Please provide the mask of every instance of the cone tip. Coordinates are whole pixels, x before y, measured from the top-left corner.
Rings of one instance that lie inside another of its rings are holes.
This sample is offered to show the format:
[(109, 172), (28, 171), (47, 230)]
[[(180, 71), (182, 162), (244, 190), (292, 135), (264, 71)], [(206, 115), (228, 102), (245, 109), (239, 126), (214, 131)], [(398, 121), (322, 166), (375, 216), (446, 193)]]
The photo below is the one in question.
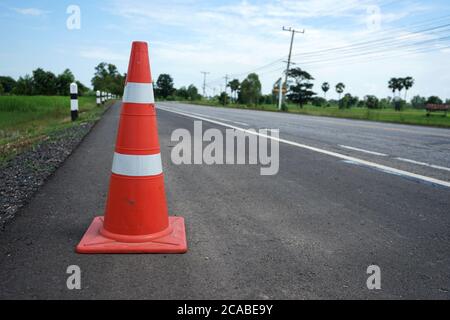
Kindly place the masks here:
[(132, 43), (132, 47), (141, 48), (147, 48), (148, 46), (148, 42), (146, 41), (133, 41)]

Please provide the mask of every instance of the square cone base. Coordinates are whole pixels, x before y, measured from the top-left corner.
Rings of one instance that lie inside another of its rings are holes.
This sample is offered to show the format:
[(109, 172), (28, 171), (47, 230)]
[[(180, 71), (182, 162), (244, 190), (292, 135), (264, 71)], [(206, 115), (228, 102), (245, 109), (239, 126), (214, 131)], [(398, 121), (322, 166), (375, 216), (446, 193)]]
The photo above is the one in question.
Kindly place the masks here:
[(171, 216), (169, 218), (169, 223), (173, 229), (172, 233), (152, 240), (148, 242), (141, 242), (137, 243), (133, 242), (121, 242), (111, 239), (105, 237), (100, 234), (100, 230), (103, 225), (103, 216), (99, 216), (94, 218), (92, 223), (76, 248), (76, 252), (81, 253), (89, 253), (93, 254), (98, 253), (177, 253), (183, 253), (187, 252), (187, 246), (185, 230), (184, 218)]

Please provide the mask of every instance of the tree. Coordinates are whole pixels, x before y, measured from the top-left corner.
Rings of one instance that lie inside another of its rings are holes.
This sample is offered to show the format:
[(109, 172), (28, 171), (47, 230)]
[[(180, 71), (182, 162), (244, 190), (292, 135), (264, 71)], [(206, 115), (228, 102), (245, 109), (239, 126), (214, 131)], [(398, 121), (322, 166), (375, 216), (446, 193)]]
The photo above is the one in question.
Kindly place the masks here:
[(199, 93), (198, 94), (198, 89), (192, 84), (188, 86), (187, 91), (187, 95), (188, 99), (192, 101), (199, 100), (201, 97)]
[(426, 103), (429, 104), (442, 104), (443, 102), (439, 97), (435, 96), (431, 96), (427, 99)]
[(228, 94), (225, 92), (221, 92), (221, 94), (220, 94), (218, 99), (221, 104), (225, 106), (227, 104), (228, 104), (229, 99), (228, 98)]
[[(391, 78), (388, 83), (388, 87), (393, 93), (393, 97), (395, 97), (395, 93), (398, 89), (400, 95), (402, 90), (405, 88), (406, 90), (410, 89), (413, 85), (414, 84), (414, 80), (413, 78), (408, 76), (409, 77), (401, 78)], [(405, 94), (405, 100), (406, 98), (406, 92)]]
[(346, 108), (350, 108), (358, 103), (359, 99), (358, 97), (354, 96), (353, 96), (349, 93), (348, 93), (344, 95), (344, 96), (339, 102), (339, 108), (341, 109)]
[(409, 76), (402, 79), (403, 88), (404, 87), (405, 89), (405, 101), (407, 97), (407, 93), (410, 88), (414, 85), (414, 79), (411, 77)]
[(341, 97), (341, 95), (344, 91), (345, 89), (345, 85), (341, 82), (337, 84), (336, 84), (335, 88), (337, 93), (339, 94), (339, 101)]
[(184, 86), (176, 90), (176, 96), (183, 99), (187, 100), (189, 97), (189, 95), (186, 87)]
[(27, 74), (23, 77), (19, 77), (14, 88), (12, 92), (13, 93), (17, 95), (32, 95), (33, 93), (33, 80), (31, 76)]
[(238, 79), (234, 79), (228, 83), (229, 88), (230, 87), (232, 95), (232, 97), (234, 93), (234, 99), (236, 102), (237, 98), (237, 93), (240, 87), (240, 83)]
[(32, 79), (33, 95), (54, 95), (57, 93), (56, 82), (56, 77), (53, 73), (49, 71), (44, 71), (41, 67), (32, 72), (33, 76), (32, 75)]
[(290, 100), (298, 104), (302, 108), (307, 102), (311, 101), (312, 97), (316, 95), (316, 93), (312, 91), (313, 85), (310, 81), (315, 80), (309, 73), (305, 71), (300, 68), (293, 68), (288, 71), (288, 76), (294, 79), (295, 83), (289, 86), (289, 92), (287, 96)]
[(240, 90), (239, 95), (239, 99), (242, 103), (251, 104), (257, 104), (259, 100), (259, 98), (261, 94), (261, 83), (257, 74), (256, 73), (252, 73), (247, 76), (247, 78), (242, 81)]
[(70, 84), (75, 81), (75, 78), (73, 74), (69, 69), (65, 69), (61, 74), (57, 76), (56, 80), (56, 84), (57, 94), (60, 95), (69, 95), (70, 93)]
[(418, 95), (415, 95), (411, 100), (411, 104), (413, 108), (417, 109), (421, 109), (425, 108), (425, 107), (427, 100), (425, 97), (422, 97)]
[(260, 104), (274, 104), (277, 100), (277, 96), (275, 96), (272, 94), (267, 94), (265, 95), (261, 95), (259, 101)]
[(391, 99), (392, 101), (391, 97), (386, 97), (388, 98), (383, 98), (379, 100), (379, 108), (382, 109), (386, 109), (391, 107), (392, 106)]
[(1, 96), (4, 92), (4, 89), (2, 84), (0, 82), (0, 94)]
[(393, 94), (393, 99), (395, 96), (395, 91), (397, 90), (398, 84), (398, 79), (396, 78), (391, 78), (388, 83), (388, 88), (391, 89), (391, 90)]
[(404, 79), (402, 78), (397, 78), (397, 83), (396, 81), (397, 87), (397, 89), (399, 93), (399, 97), (401, 94), (401, 92), (404, 88)]
[(11, 93), (16, 85), (16, 81), (11, 77), (7, 76), (0, 76), (0, 83), (2, 86), (4, 90), (4, 93)]
[(365, 104), (368, 109), (378, 109), (379, 107), (379, 101), (377, 97), (373, 95), (366, 95), (364, 101), (365, 99)]
[(115, 65), (106, 63), (107, 62), (102, 62), (96, 66), (94, 76), (91, 80), (91, 83), (94, 89), (95, 90), (106, 91), (115, 94), (120, 95), (123, 93), (126, 76), (126, 74), (122, 75), (119, 73), (117, 68)]
[[(88, 88), (83, 84), (81, 82), (77, 80), (78, 81), (75, 81), (77, 85), (78, 89), (78, 95), (82, 96), (88, 93), (89, 89), (90, 88)], [(70, 92), (70, 88), (69, 86), (69, 90)]]
[(330, 88), (330, 86), (328, 82), (324, 82), (321, 87), (321, 88), (324, 93), (324, 98), (326, 98), (326, 94), (327, 92)]
[(156, 91), (158, 96), (159, 96), (165, 99), (166, 98), (174, 93), (175, 89), (174, 90), (173, 79), (169, 74), (160, 74), (157, 80), (156, 85), (157, 89)]
[(325, 98), (319, 97), (318, 96), (313, 98), (312, 97), (311, 101), (314, 106), (318, 107), (322, 107), (327, 105), (327, 100)]

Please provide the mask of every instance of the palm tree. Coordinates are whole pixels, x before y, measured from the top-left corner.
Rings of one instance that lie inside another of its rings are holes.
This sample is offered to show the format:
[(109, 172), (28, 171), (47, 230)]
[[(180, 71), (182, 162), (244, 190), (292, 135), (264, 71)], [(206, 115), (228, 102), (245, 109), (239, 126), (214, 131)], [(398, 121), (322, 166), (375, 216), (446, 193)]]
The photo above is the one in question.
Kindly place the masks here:
[(237, 91), (239, 90), (240, 84), (239, 80), (238, 79), (234, 79), (228, 83), (228, 85), (230, 88), (233, 96), (233, 92), (234, 92), (235, 100), (236, 102)]
[(398, 82), (399, 82), (397, 78), (391, 78), (388, 83), (388, 88), (392, 90), (393, 94), (393, 99), (395, 96), (395, 91), (396, 91), (398, 86)]
[(328, 82), (324, 82), (322, 85), (322, 87), (321, 87), (324, 93), (324, 98), (326, 98), (326, 94), (327, 92), (330, 88), (330, 86)]
[(410, 88), (414, 85), (414, 79), (412, 77), (408, 76), (408, 77), (402, 79), (403, 86), (405, 89), (405, 101), (407, 98), (407, 93)]
[(404, 85), (404, 78), (398, 78), (397, 81), (397, 89), (399, 93), (399, 97), (401, 95), (401, 91), (403, 90), (405, 86)]
[(336, 91), (339, 95), (339, 100), (340, 100), (342, 92), (343, 94), (345, 87), (345, 85), (341, 82), (335, 85), (337, 86), (335, 87)]

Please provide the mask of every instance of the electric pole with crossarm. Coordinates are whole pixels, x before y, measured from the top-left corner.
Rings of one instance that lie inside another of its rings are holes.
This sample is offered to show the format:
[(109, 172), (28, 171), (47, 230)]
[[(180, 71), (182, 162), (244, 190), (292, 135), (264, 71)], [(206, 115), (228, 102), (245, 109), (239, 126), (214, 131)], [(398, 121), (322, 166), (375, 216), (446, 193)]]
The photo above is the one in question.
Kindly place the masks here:
[[(295, 33), (305, 33), (305, 30), (298, 31), (290, 27), (287, 28), (283, 26), (283, 29), (281, 30), (291, 32), (291, 39), (289, 52), (286, 70), (285, 75), (285, 83), (286, 89), (287, 91), (287, 86), (288, 74), (291, 62), (291, 56), (294, 38)], [(283, 92), (283, 101), (285, 101), (285, 92)]]
[(204, 75), (203, 84), (203, 97), (206, 98), (206, 75), (210, 73), (208, 72), (202, 71), (200, 72)]

